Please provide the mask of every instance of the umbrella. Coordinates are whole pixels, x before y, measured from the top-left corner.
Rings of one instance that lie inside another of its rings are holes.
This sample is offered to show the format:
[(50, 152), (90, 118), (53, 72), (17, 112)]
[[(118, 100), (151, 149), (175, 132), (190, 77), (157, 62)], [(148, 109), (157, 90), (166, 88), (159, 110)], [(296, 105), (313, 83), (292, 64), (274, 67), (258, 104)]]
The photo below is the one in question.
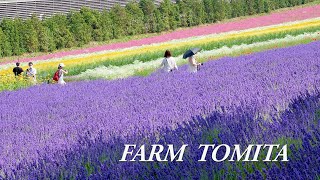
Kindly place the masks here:
[(199, 48), (193, 48), (189, 50), (184, 53), (183, 58), (185, 59), (194, 55), (202, 49)]

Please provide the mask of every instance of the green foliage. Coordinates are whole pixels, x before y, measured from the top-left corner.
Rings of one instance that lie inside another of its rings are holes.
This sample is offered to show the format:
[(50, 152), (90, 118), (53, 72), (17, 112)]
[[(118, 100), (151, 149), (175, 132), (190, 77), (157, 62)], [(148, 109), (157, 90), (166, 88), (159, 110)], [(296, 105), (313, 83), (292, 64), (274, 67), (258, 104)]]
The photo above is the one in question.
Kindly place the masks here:
[(9, 56), (11, 55), (12, 51), (12, 49), (10, 44), (5, 33), (2, 30), (2, 28), (0, 28), (0, 57)]
[(232, 0), (230, 1), (231, 11), (231, 15), (232, 19), (234, 17), (239, 17), (245, 15), (245, 8), (243, 8), (245, 3), (245, 1), (243, 0)]
[(186, 0), (184, 1), (180, 1), (180, 12), (182, 15), (184, 26), (189, 26), (187, 27), (199, 25), (207, 22), (207, 14), (204, 2), (201, 0)]
[(260, 13), (264, 13), (265, 8), (264, 7), (265, 3), (264, 5), (264, 0), (255, 0), (255, 6), (254, 6), (256, 10), (256, 13), (259, 14)]
[(247, 15), (251, 15), (256, 14), (256, 10), (255, 7), (256, 2), (255, 1), (257, 0), (246, 0), (247, 8), (246, 9), (246, 13)]
[(110, 14), (112, 21), (112, 30), (113, 38), (119, 38), (124, 36), (128, 34), (126, 34), (127, 24), (127, 20), (128, 18), (127, 13), (124, 7), (123, 7), (118, 4), (115, 5), (115, 6), (111, 8), (110, 13)]
[(21, 33), (21, 34), (23, 38), (23, 46), (25, 47), (26, 51), (30, 53), (34, 52), (38, 52), (39, 50), (38, 32), (36, 28), (40, 28), (36, 25), (40, 25), (39, 24), (35, 18), (30, 18), (32, 19), (27, 19), (23, 24), (23, 33)]
[(184, 1), (180, 0), (178, 0), (176, 1), (179, 13), (180, 25), (182, 27), (186, 27), (187, 25), (186, 9), (186, 5)]
[(155, 19), (157, 23), (156, 22), (155, 26), (156, 24), (155, 31), (159, 33), (160, 32), (165, 31), (163, 30), (168, 30), (170, 26), (169, 25), (169, 21), (166, 22), (161, 13), (157, 8), (154, 12)]
[(55, 15), (50, 18), (46, 19), (44, 23), (46, 27), (48, 27), (51, 31), (54, 39), (55, 49), (69, 48), (74, 46), (76, 44), (75, 41), (73, 34), (69, 30), (67, 17), (64, 15), (59, 14)]
[(264, 11), (265, 13), (269, 13), (272, 9), (272, 5), (270, 1), (271, 0), (264, 0)]
[(80, 12), (72, 12), (69, 14), (69, 18), (70, 30), (74, 37), (76, 41), (78, 46), (81, 46), (86, 44), (90, 42), (91, 40), (91, 36), (92, 28), (91, 30), (90, 25), (87, 24), (83, 16)]
[(159, 9), (159, 11), (158, 11), (160, 15), (159, 16), (159, 21), (157, 17), (157, 20), (160, 25), (161, 23), (161, 27), (160, 31), (166, 31), (170, 29), (170, 23), (171, 25), (170, 19), (171, 21), (170, 15), (172, 15), (172, 5), (173, 3), (169, 0), (165, 0), (160, 4)]
[(109, 12), (105, 11), (103, 11), (98, 18), (98, 22), (99, 26), (96, 30), (95, 33), (97, 36), (97, 40), (102, 41), (104, 41), (112, 39), (113, 35), (112, 30), (112, 20)]
[(80, 11), (81, 14), (85, 23), (88, 25), (88, 31), (90, 31), (91, 37), (91, 39), (97, 41), (101, 40), (101, 36), (98, 33), (98, 29), (102, 27), (100, 26), (99, 22), (100, 14), (97, 10), (93, 10), (89, 8), (85, 7), (82, 7)]
[(214, 8), (214, 4), (212, 0), (203, 0), (204, 8), (206, 15), (206, 21), (207, 23), (211, 23), (215, 22)]
[(26, 20), (18, 19), (3, 19), (0, 25), (0, 57), (16, 55), (20, 55), (26, 52), (50, 52), (65, 48), (70, 48), (87, 44), (91, 41), (103, 41), (148, 33), (161, 32), (175, 29), (181, 27), (188, 27), (195, 26), (206, 23), (212, 23), (230, 18), (252, 15), (260, 13), (267, 13), (273, 10), (286, 7), (291, 7), (315, 1), (313, 0), (178, 0), (174, 3), (170, 0), (163, 0), (158, 7), (155, 5), (154, 0), (140, 0), (139, 3), (131, 0), (124, 8), (118, 4), (113, 7), (109, 12), (105, 10), (101, 12), (85, 7), (81, 8), (80, 11), (74, 11), (67, 14), (57, 14), (42, 20), (38, 19), (36, 15)]
[(38, 30), (38, 36), (39, 42), (42, 42), (39, 44), (39, 48), (41, 52), (50, 52), (55, 50), (56, 46), (54, 40), (53, 34), (51, 30), (47, 27), (41, 25)]
[(153, 1), (151, 0), (141, 0), (139, 3), (140, 7), (142, 10), (144, 14), (144, 21), (145, 29), (145, 33), (151, 33), (156, 32), (157, 25), (155, 12), (156, 8), (156, 7)]
[(195, 13), (194, 19), (195, 25), (198, 25), (206, 23), (206, 18), (207, 14), (206, 13), (204, 4), (202, 0), (194, 0), (193, 3), (194, 3), (193, 6), (194, 6), (193, 9), (194, 15)]
[(222, 0), (213, 0), (213, 8), (214, 16), (213, 14), (214, 22), (219, 21), (220, 21), (227, 18), (229, 13), (228, 10), (229, 12), (229, 5), (226, 1)]
[(7, 39), (10, 44), (11, 49), (12, 47), (12, 55), (21, 55), (22, 53), (21, 40), (19, 28), (20, 28), (19, 25), (18, 19), (3, 19), (1, 25), (2, 29)]
[(134, 35), (143, 34), (144, 32), (144, 14), (138, 3), (134, 2), (131, 2), (127, 4), (125, 8), (127, 13), (127, 32), (126, 34), (130, 35)]

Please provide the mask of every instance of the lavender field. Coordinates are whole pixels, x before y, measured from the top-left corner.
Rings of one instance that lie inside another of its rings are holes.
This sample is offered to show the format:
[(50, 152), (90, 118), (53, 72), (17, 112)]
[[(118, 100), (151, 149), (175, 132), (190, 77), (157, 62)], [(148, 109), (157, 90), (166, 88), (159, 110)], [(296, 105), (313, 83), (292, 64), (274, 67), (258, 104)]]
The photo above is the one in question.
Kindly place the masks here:
[[(315, 42), (310, 44), (275, 50), (233, 58), (226, 58), (206, 63), (198, 74), (189, 74), (184, 66), (176, 72), (169, 74), (155, 73), (148, 77), (138, 77), (114, 81), (95, 81), (70, 83), (63, 87), (52, 85), (37, 86), (13, 92), (0, 92), (0, 122), (0, 178), (33, 179), (48, 179), (117, 178), (132, 179), (149, 177), (150, 173), (156, 177), (177, 178), (189, 177), (198, 178), (259, 178), (274, 177), (279, 173), (283, 178), (296, 177), (303, 179), (316, 179), (319, 174), (320, 158), (316, 155), (320, 153), (319, 123), (320, 115), (319, 93), (320, 85), (320, 42)], [(192, 163), (199, 155), (188, 154), (188, 162), (181, 164), (168, 164), (118, 163), (124, 143), (177, 143), (188, 142), (191, 146), (196, 143), (207, 142), (213, 143), (220, 141), (228, 144), (257, 142), (272, 143), (280, 141), (282, 143), (291, 142), (291, 163), (283, 164), (276, 163), (253, 165), (238, 164)]]

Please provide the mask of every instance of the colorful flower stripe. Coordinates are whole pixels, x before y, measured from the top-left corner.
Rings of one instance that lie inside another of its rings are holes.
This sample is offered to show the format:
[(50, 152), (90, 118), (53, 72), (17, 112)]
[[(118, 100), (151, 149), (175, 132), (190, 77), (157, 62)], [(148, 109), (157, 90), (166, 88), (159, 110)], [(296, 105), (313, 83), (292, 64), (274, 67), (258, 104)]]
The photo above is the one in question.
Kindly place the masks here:
[[(119, 136), (126, 137), (138, 133), (142, 136), (165, 128), (174, 129), (180, 124), (191, 121), (194, 116), (207, 116), (215, 111), (228, 113), (245, 112), (249, 108), (255, 112), (252, 116), (262, 112), (269, 114), (283, 112), (293, 100), (308, 90), (312, 95), (316, 89), (320, 87), (320, 62), (319, 51), (320, 41), (305, 45), (268, 51), (236, 58), (226, 58), (216, 61), (208, 62), (197, 74), (192, 74), (184, 70), (168, 74), (157, 74), (144, 78), (129, 78), (124, 80), (110, 81), (97, 81), (70, 83), (63, 87), (52, 85), (37, 86), (19, 91), (0, 93), (0, 108), (1, 112), (0, 135), (1, 139), (0, 148), (0, 166), (5, 171), (16, 170), (24, 164), (23, 162), (35, 160), (39, 163), (53, 162), (56, 166), (61, 167), (53, 157), (55, 152), (66, 149), (72, 151), (73, 145), (81, 145), (78, 136), (88, 132), (92, 138), (102, 135), (102, 139), (108, 140), (110, 136)], [(265, 128), (261, 123), (270, 121), (261, 120), (242, 130), (247, 131), (251, 126)], [(84, 163), (81, 158), (76, 161), (72, 161), (75, 165)], [(272, 135), (276, 136), (283, 131), (270, 131)], [(291, 123), (283, 122), (274, 124), (276, 127)], [(30, 167), (29, 171), (37, 171), (37, 162), (34, 167)], [(70, 156), (59, 153), (63, 160)], [(225, 121), (220, 125), (225, 124), (230, 127), (229, 121)], [(38, 159), (46, 153), (47, 159)], [(32, 105), (27, 104), (32, 96)], [(235, 119), (236, 123), (242, 119)], [(47, 179), (43, 178), (30, 178), (32, 179)], [(39, 172), (43, 172), (41, 168)]]
[[(253, 49), (257, 49), (265, 47), (275, 47), (285, 43), (288, 44), (294, 43), (292, 44), (300, 43), (306, 40), (313, 41), (320, 38), (320, 31), (313, 33), (307, 33), (300, 35), (296, 36), (292, 36), (288, 35), (287, 37), (281, 39), (277, 39), (271, 40), (264, 42), (259, 42), (251, 44), (247, 44), (237, 45), (230, 47), (225, 46), (221, 48), (208, 51), (204, 51), (197, 54), (197, 58), (205, 61), (211, 58), (217, 58), (225, 56), (230, 56), (246, 51), (252, 52)], [(89, 69), (77, 76), (72, 77), (75, 79), (79, 79), (83, 80), (104, 78), (107, 79), (115, 79), (126, 78), (134, 75), (140, 72), (147, 70), (154, 70), (158, 68), (161, 63), (163, 58), (159, 58), (161, 59), (154, 60), (147, 62), (136, 61), (132, 64), (130, 64), (118, 67), (116, 66), (109, 66), (107, 67), (103, 66), (93, 69)], [(182, 55), (175, 58), (177, 64), (182, 65), (188, 62), (182, 58)]]
[[(269, 40), (264, 42), (259, 42), (251, 44), (233, 45), (235, 46), (229, 47), (225, 46), (218, 49), (207, 51), (203, 51), (197, 55), (197, 59), (203, 62), (213, 58), (216, 59), (220, 57), (238, 55), (261, 51), (274, 48), (290, 46), (314, 41), (320, 38), (320, 32), (313, 33), (307, 33), (295, 36), (288, 35), (284, 38), (280, 39)], [(147, 62), (142, 62), (137, 60), (131, 64), (120, 66), (103, 66), (96, 68), (87, 70), (79, 75), (75, 76), (67, 77), (68, 79), (75, 80), (83, 80), (104, 78), (107, 79), (114, 79), (125, 78), (130, 76), (139, 75), (145, 75), (159, 68), (162, 58), (158, 59)], [(0, 91), (7, 90), (13, 90), (18, 89), (32, 85), (32, 82), (26, 79), (25, 78), (22, 82), (21, 78), (16, 78), (12, 76), (5, 76), (0, 78)], [(186, 64), (186, 61), (182, 59), (182, 55), (176, 58), (178, 65)], [(46, 82), (53, 77), (50, 74), (48, 77), (44, 77), (41, 81), (38, 76), (38, 81)]]
[(220, 23), (199, 27), (181, 30), (153, 37), (121, 43), (117, 43), (91, 48), (82, 49), (70, 51), (60, 52), (42, 56), (23, 59), (19, 61), (23, 62), (36, 61), (41, 60), (45, 60), (55, 58), (61, 58), (65, 56), (76, 55), (87, 53), (92, 53), (100, 51), (119, 49), (156, 43), (166, 42), (175, 39), (181, 39), (191, 37), (231, 31), (247, 29), (252, 28), (277, 24), (293, 21), (313, 18), (320, 17), (320, 5), (315, 5), (315, 6), (299, 8), (291, 10), (279, 12), (274, 12), (270, 14), (262, 16), (255, 17), (251, 17), (241, 20), (236, 19), (232, 22)]
[[(62, 62), (69, 67), (75, 67), (79, 65), (91, 64), (118, 58), (121, 59), (131, 56), (141, 55), (145, 53), (152, 53), (162, 51), (169, 49), (185, 48), (193, 46), (200, 46), (210, 43), (235, 39), (240, 38), (246, 38), (265, 35), (283, 32), (290, 31), (299, 30), (307, 28), (316, 27), (320, 26), (320, 18), (311, 19), (302, 21), (286, 23), (282, 24), (265, 27), (263, 27), (246, 30), (213, 35), (196, 37), (156, 44), (139, 47), (129, 48), (121, 50), (115, 51), (109, 51), (101, 53), (86, 55), (82, 57), (66, 59), (57, 59), (50, 61), (38, 62), (40, 63), (35, 66), (43, 71), (55, 69), (57, 65), (57, 61)], [(7, 69), (0, 71), (0, 73), (5, 75), (12, 74), (11, 69), (7, 66), (2, 66), (2, 69)]]

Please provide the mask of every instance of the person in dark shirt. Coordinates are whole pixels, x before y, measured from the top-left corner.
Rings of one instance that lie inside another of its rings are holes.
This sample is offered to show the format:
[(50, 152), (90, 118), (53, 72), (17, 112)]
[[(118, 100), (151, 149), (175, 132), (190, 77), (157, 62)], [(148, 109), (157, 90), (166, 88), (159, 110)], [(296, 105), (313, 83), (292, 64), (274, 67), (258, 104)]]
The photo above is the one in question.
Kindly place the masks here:
[(13, 74), (14, 72), (15, 76), (17, 76), (21, 75), (22, 72), (24, 72), (22, 68), (18, 66), (20, 66), (20, 63), (18, 62), (17, 61), (16, 66), (13, 70)]

